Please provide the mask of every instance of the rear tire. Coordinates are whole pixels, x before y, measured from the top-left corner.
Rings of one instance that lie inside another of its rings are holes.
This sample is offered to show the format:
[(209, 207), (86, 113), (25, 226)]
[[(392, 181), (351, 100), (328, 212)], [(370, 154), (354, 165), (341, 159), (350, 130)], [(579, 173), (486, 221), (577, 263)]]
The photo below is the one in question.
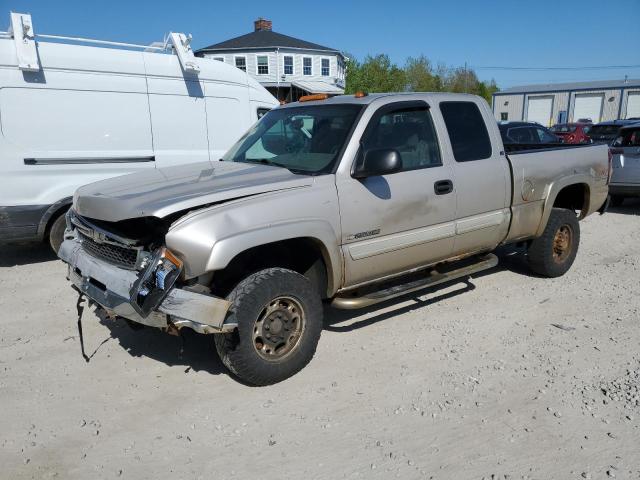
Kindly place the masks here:
[(218, 334), (214, 336), (216, 348), (222, 361), (229, 370), (246, 383), (260, 386), (274, 384), (294, 375), (308, 364), (314, 355), (322, 330), (322, 303), (317, 290), (306, 277), (296, 272), (281, 268), (269, 268), (252, 274), (239, 283), (227, 297), (232, 304), (228, 321), (238, 324), (237, 330), (228, 334)]
[(65, 213), (63, 213), (55, 219), (49, 231), (49, 242), (52, 249), (57, 254), (64, 239), (64, 234), (66, 227)]
[(620, 207), (624, 203), (625, 197), (618, 195), (611, 195), (610, 200), (610, 206), (615, 207)]
[(578, 219), (573, 211), (565, 209), (553, 208), (542, 236), (534, 240), (527, 251), (529, 266), (533, 272), (546, 277), (558, 277), (564, 275), (571, 267), (577, 254), (580, 237), (580, 229)]

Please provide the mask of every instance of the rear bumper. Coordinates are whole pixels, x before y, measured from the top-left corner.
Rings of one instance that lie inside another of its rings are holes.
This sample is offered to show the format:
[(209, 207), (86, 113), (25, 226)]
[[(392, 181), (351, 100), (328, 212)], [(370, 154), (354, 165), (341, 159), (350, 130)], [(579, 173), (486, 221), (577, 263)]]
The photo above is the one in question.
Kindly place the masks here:
[(20, 241), (37, 240), (41, 238), (39, 230), (39, 226), (50, 205), (26, 205), (22, 206), (0, 206), (0, 242), (13, 242)]
[(640, 196), (640, 184), (631, 184), (611, 183), (609, 186), (609, 191), (610, 195), (629, 196)]
[[(164, 329), (189, 327), (200, 333), (219, 333), (232, 330), (236, 325), (226, 324), (225, 320), (230, 303), (223, 299), (175, 287), (171, 287), (165, 294), (159, 305), (147, 314), (141, 313), (132, 299), (136, 298), (136, 281), (146, 273), (117, 267), (86, 252), (78, 238), (74, 237), (64, 241), (58, 254), (63, 261), (68, 264), (68, 278), (78, 291), (82, 293), (112, 316), (118, 316), (145, 325)], [(147, 268), (154, 268), (153, 264)]]

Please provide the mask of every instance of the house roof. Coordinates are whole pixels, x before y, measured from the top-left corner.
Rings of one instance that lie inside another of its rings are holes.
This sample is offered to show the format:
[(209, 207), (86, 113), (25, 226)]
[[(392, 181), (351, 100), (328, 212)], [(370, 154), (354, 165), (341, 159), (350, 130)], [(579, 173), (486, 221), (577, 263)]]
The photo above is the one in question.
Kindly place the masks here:
[(553, 92), (575, 90), (597, 90), (606, 89), (635, 88), (640, 87), (640, 79), (630, 79), (626, 80), (614, 80), (600, 81), (578, 82), (564, 83), (542, 84), (518, 86), (508, 88), (498, 91), (494, 95), (514, 94), (525, 93), (536, 93)]
[(340, 53), (338, 50), (278, 33), (271, 30), (259, 30), (199, 49), (195, 53), (202, 53), (229, 50), (242, 50), (272, 48), (285, 48), (326, 51), (329, 52)]

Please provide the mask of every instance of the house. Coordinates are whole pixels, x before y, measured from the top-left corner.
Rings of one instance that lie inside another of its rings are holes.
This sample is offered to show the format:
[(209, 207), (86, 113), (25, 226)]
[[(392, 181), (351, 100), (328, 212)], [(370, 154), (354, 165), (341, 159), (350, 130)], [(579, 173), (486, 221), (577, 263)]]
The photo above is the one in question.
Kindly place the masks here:
[(497, 121), (533, 121), (548, 126), (558, 123), (575, 122), (581, 119), (589, 119), (594, 123), (613, 120), (640, 117), (640, 80), (623, 79), (625, 80), (597, 81), (523, 86), (510, 88), (493, 93), (492, 108)]
[(288, 36), (272, 31), (272, 21), (260, 18), (254, 22), (254, 31), (250, 33), (199, 49), (194, 53), (198, 56), (212, 58), (235, 66), (251, 75), (279, 100), (288, 102), (295, 101), (302, 95), (322, 93), (333, 94), (344, 94), (345, 74), (345, 56), (338, 50)]

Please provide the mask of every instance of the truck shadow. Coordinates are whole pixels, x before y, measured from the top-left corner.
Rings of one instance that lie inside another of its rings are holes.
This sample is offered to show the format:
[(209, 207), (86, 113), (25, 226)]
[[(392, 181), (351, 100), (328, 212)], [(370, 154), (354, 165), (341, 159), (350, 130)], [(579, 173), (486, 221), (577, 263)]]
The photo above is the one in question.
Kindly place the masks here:
[[(183, 329), (181, 337), (170, 335), (158, 329), (151, 327), (143, 327), (134, 330), (123, 320), (114, 320), (98, 315), (101, 324), (108, 328), (112, 339), (116, 340), (125, 351), (134, 357), (147, 357), (164, 363), (169, 366), (185, 367), (183, 372), (187, 373), (191, 370), (202, 371), (215, 375), (223, 373), (229, 373), (222, 363), (215, 349), (211, 335), (201, 335), (189, 329)], [(85, 339), (87, 354), (91, 356), (94, 347)]]
[[(356, 310), (342, 310), (333, 308), (329, 305), (325, 305), (324, 312), (324, 329), (333, 332), (348, 332), (369, 326), (379, 322), (391, 319), (396, 316), (427, 307), (432, 304), (449, 299), (476, 289), (473, 280), (502, 271), (507, 271), (535, 278), (541, 278), (529, 270), (524, 255), (508, 250), (503, 251), (499, 250), (496, 252), (500, 260), (496, 267), (476, 273), (471, 277), (455, 280), (402, 296), (368, 307)], [(410, 300), (411, 304), (388, 310), (395, 304), (403, 304)], [(359, 317), (366, 317), (361, 320), (348, 323)], [(449, 288), (458, 286), (454, 291)], [(427, 294), (429, 298), (424, 299)]]
[(2, 253), (0, 253), (0, 267), (12, 267), (40, 263), (57, 260), (57, 257), (50, 247), (48, 243), (32, 242), (27, 243), (7, 244), (2, 246)]

